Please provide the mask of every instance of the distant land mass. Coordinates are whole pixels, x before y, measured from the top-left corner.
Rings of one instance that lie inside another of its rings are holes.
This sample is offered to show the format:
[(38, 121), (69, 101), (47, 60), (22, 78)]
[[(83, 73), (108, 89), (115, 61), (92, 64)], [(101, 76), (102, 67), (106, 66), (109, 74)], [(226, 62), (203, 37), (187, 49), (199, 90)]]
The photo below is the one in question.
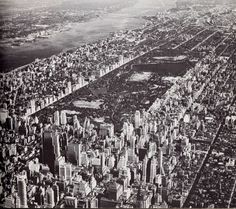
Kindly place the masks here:
[(155, 15), (159, 9), (168, 8), (174, 6), (174, 0), (167, 1), (159, 0), (85, 0), (42, 0), (35, 0), (31, 1), (27, 0), (20, 1), (12, 0), (4, 0), (0, 2), (1, 9), (1, 14), (3, 17), (0, 21), (0, 28), (2, 32), (1, 37), (0, 58), (1, 68), (1, 72), (6, 72), (18, 67), (31, 63), (37, 58), (44, 58), (59, 53), (64, 50), (78, 47), (83, 44), (92, 42), (109, 36), (109, 34), (121, 30), (133, 29), (145, 23), (141, 16), (150, 15)]

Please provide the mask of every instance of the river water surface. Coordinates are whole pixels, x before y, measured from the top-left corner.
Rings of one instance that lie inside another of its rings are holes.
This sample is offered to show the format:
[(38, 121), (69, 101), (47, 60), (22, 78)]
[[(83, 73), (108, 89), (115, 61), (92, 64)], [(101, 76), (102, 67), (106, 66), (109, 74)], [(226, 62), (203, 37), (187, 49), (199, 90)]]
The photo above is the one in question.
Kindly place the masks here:
[(0, 52), (3, 56), (2, 55), (0, 59), (1, 67), (1, 71), (9, 71), (13, 69), (32, 62), (37, 58), (44, 58), (52, 55), (57, 54), (64, 50), (77, 47), (83, 44), (91, 42), (108, 37), (111, 32), (115, 32), (121, 30), (130, 29), (134, 29), (144, 24), (146, 22), (142, 18), (143, 15), (155, 15), (159, 11), (163, 11), (164, 9), (168, 9), (168, 7), (162, 3), (162, 0), (138, 0), (134, 5), (120, 10), (112, 13), (105, 14), (97, 18), (92, 19), (86, 22), (76, 23), (70, 24), (66, 26), (69, 29), (62, 32), (56, 33), (48, 38), (46, 39), (40, 39), (33, 43), (29, 43), (16, 47), (10, 47), (0, 48)]

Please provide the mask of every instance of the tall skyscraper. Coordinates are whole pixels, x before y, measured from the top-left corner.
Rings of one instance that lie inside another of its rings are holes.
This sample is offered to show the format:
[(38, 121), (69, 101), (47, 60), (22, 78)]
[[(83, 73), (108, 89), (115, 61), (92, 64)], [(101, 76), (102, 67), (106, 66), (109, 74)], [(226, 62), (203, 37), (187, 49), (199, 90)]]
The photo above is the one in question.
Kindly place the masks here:
[(128, 126), (127, 139), (129, 142), (130, 138), (132, 135), (134, 131), (134, 128), (132, 123), (128, 123)]
[(80, 122), (79, 121), (77, 115), (74, 115), (73, 118), (73, 125), (74, 129), (78, 130), (79, 129), (81, 128)]
[(72, 165), (68, 163), (63, 163), (65, 164), (59, 165), (59, 178), (64, 181), (65, 180), (66, 180), (70, 181), (72, 177)]
[(53, 140), (55, 152), (55, 156), (58, 157), (62, 156), (61, 155), (60, 148), (60, 142), (59, 138), (60, 138), (58, 134), (53, 134)]
[(27, 195), (26, 180), (25, 176), (21, 175), (19, 175), (17, 179), (18, 194), (20, 201), (20, 207), (23, 208), (28, 208), (27, 199)]
[(119, 160), (117, 166), (118, 169), (122, 169), (123, 168), (127, 166), (124, 164), (126, 164), (125, 160), (125, 156), (123, 155), (122, 155)]
[(115, 158), (113, 154), (111, 157), (110, 155), (108, 162), (108, 166), (110, 169), (114, 167), (115, 165)]
[(160, 147), (158, 151), (158, 162), (159, 172), (161, 175), (165, 175), (164, 169), (163, 166), (163, 151), (161, 147)]
[(72, 85), (70, 81), (69, 81), (67, 85), (68, 91), (68, 93), (71, 93), (72, 91)]
[(30, 101), (31, 113), (34, 113), (36, 109), (35, 102), (35, 100), (33, 99)]
[(136, 137), (134, 134), (131, 138), (130, 143), (130, 145), (131, 149), (135, 149)]
[(135, 128), (139, 128), (139, 127), (141, 124), (140, 111), (138, 110), (137, 109), (134, 116), (135, 124)]
[(122, 129), (125, 136), (127, 135), (128, 129), (128, 122), (124, 122), (123, 125)]
[(72, 165), (68, 163), (66, 165), (66, 172), (67, 180), (69, 180), (70, 181), (72, 177)]
[(52, 188), (50, 187), (48, 187), (46, 191), (46, 200), (45, 204), (46, 202), (46, 207), (49, 208), (53, 208), (55, 206), (54, 197), (54, 192)]
[(65, 179), (66, 181), (66, 169), (65, 164), (61, 164), (63, 165), (59, 165), (59, 176), (60, 180), (64, 181)]
[(65, 111), (61, 111), (61, 125), (66, 125), (67, 123), (67, 119), (66, 112)]
[(59, 111), (55, 111), (57, 112), (54, 112), (54, 124), (58, 126), (60, 125), (60, 115)]
[(55, 147), (57, 147), (57, 156), (60, 152), (58, 146), (60, 145), (55, 146), (56, 143), (53, 141), (56, 140), (55, 133), (54, 135), (53, 130), (49, 129), (46, 129), (43, 134), (41, 148), (41, 163), (42, 163), (49, 166), (50, 170), (54, 175), (55, 171), (55, 162), (56, 156)]
[(60, 196), (59, 186), (55, 183), (52, 187), (52, 188), (54, 192), (54, 200), (55, 204), (57, 204), (59, 200)]
[(157, 162), (156, 157), (153, 157), (151, 160), (150, 175), (150, 183), (153, 183), (156, 175), (156, 166)]
[(8, 112), (7, 108), (0, 108), (0, 120), (1, 124), (4, 124), (5, 123), (7, 118), (9, 115), (9, 110)]
[(105, 154), (103, 151), (100, 155), (101, 167), (102, 171), (105, 167)]
[(146, 155), (143, 160), (142, 169), (142, 181), (146, 182), (147, 174), (147, 164), (148, 160)]
[(81, 158), (82, 158), (81, 154), (82, 150), (82, 146), (81, 144), (73, 143), (69, 143), (67, 149), (67, 153), (66, 153), (68, 161), (73, 164), (79, 166), (81, 166)]

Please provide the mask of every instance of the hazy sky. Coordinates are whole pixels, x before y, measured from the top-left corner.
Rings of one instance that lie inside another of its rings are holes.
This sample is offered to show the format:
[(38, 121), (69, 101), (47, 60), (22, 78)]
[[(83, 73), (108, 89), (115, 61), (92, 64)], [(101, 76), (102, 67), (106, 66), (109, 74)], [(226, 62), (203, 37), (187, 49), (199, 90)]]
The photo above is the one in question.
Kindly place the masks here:
[[(87, 9), (95, 9), (98, 7), (110, 6), (110, 5), (124, 2), (124, 3), (128, 1), (126, 0), (0, 0), (0, 16), (6, 16), (17, 13), (20, 11), (38, 9), (48, 7), (58, 9), (58, 10), (71, 8), (73, 9), (77, 9), (77, 8), (82, 10)], [(136, 7), (142, 7), (146, 8), (151, 6), (154, 7), (161, 8), (170, 7), (169, 5), (173, 6), (176, 1), (177, 0), (128, 0), (134, 2), (133, 6)]]
[[(4, 6), (10, 8), (26, 8), (26, 7), (30, 8), (34, 7), (32, 8), (47, 6), (51, 6), (58, 5), (62, 3), (68, 2), (73, 3), (77, 3), (75, 4), (86, 2), (86, 4), (90, 3), (97, 3), (101, 2), (101, 4), (107, 3), (111, 4), (111, 2), (116, 2), (127, 1), (125, 0), (0, 0), (0, 6)], [(144, 0), (146, 1), (142, 1), (144, 5), (146, 4), (150, 4), (150, 3), (154, 5), (158, 3), (159, 4), (161, 4), (161, 6), (165, 5), (165, 4), (170, 2), (174, 2), (177, 0)], [(137, 2), (140, 0), (132, 0)]]

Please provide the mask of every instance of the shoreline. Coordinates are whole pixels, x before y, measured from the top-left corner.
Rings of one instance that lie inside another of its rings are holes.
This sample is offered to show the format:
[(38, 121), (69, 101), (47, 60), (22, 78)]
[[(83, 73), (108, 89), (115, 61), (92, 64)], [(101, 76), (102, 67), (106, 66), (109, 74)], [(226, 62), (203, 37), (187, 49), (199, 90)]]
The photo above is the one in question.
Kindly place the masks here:
[[(1, 73), (0, 71), (0, 75), (7, 75), (15, 72), (16, 71), (21, 70), (27, 67), (31, 64), (35, 62), (36, 59), (42, 60), (45, 59), (49, 58), (53, 56), (57, 56), (63, 53), (72, 53), (77, 50), (82, 46), (88, 44), (93, 44), (104, 39), (105, 38), (100, 38), (100, 39), (88, 42), (79, 46), (75, 46), (70, 48), (66, 48), (62, 50), (58, 53), (53, 54), (49, 56), (41, 58), (39, 58), (33, 59), (35, 60), (29, 63), (18, 67), (13, 69), (4, 69)], [(108, 38), (109, 38), (114, 35), (123, 31), (128, 31), (128, 29), (124, 29), (126, 30), (114, 31), (116, 32), (110, 32), (108, 36), (105, 37)], [(146, 22), (142, 25), (131, 30), (135, 30), (138, 29), (143, 28), (148, 21), (143, 16), (139, 18), (143, 19)], [(94, 18), (93, 18), (89, 20), (96, 19)], [(137, 16), (136, 18), (138, 18)]]
[[(67, 45), (59, 42), (59, 46), (58, 48), (55, 44), (55, 48), (51, 48), (51, 54), (50, 52), (43, 56), (43, 50), (50, 50), (48, 47), (44, 48), (44, 42), (36, 42), (40, 45), (33, 45), (36, 46), (36, 50), (26, 49), (31, 47), (30, 45), (25, 48), (24, 47), (21, 51), (20, 47), (18, 52), (14, 53), (13, 49), (9, 49), (10, 50), (6, 55), (6, 59), (4, 59), (4, 55), (5, 55), (4, 51), (8, 51), (8, 48), (2, 50), (3, 58), (1, 61), (6, 67), (2, 68), (0, 74), (4, 74), (6, 75), (12, 72), (23, 69), (36, 60), (34, 59), (44, 59), (59, 55), (60, 53), (67, 52), (71, 53), (76, 50), (80, 47), (86, 44), (96, 43), (97, 41), (105, 39), (111, 37), (113, 33), (114, 34), (118, 33), (122, 31), (133, 30), (139, 29), (145, 26), (146, 23), (150, 21), (150, 20), (145, 19), (146, 16), (156, 16), (159, 11), (160, 8), (155, 11), (156, 12), (151, 12), (151, 14), (142, 14), (138, 17), (137, 15), (132, 18), (137, 19), (141, 19), (145, 22), (141, 24), (143, 25), (139, 25), (137, 26), (135, 22), (134, 24), (134, 28), (129, 29), (129, 26), (127, 25), (123, 28), (119, 28), (119, 27), (110, 29), (113, 31), (107, 31), (107, 34), (103, 35), (100, 37), (95, 37), (95, 40), (85, 40), (84, 43), (75, 43), (74, 46), (69, 46), (64, 48), (63, 45)], [(26, 53), (26, 57), (30, 57), (30, 54), (32, 50), (32, 59), (22, 59), (23, 60), (17, 67), (17, 62), (14, 63), (14, 60), (20, 59), (21, 59), (20, 55)], [(92, 20), (100, 19), (102, 18), (106, 18), (106, 14), (102, 14), (97, 18), (95, 17), (90, 19), (83, 23), (88, 23)], [(48, 39), (45, 39), (48, 40), (48, 43), (50, 47), (52, 41)], [(169, 7), (164, 10), (168, 11), (172, 8), (170, 7)], [(84, 37), (85, 37), (89, 36), (86, 33)], [(112, 14), (115, 12), (110, 12), (108, 14)], [(11, 59), (13, 63), (11, 68)], [(124, 8), (122, 9), (126, 9), (128, 8)], [(15, 59), (14, 58), (10, 57), (15, 57)], [(80, 22), (77, 23), (80, 24)], [(36, 55), (38, 54), (39, 56)], [(29, 62), (26, 61), (28, 60)]]

